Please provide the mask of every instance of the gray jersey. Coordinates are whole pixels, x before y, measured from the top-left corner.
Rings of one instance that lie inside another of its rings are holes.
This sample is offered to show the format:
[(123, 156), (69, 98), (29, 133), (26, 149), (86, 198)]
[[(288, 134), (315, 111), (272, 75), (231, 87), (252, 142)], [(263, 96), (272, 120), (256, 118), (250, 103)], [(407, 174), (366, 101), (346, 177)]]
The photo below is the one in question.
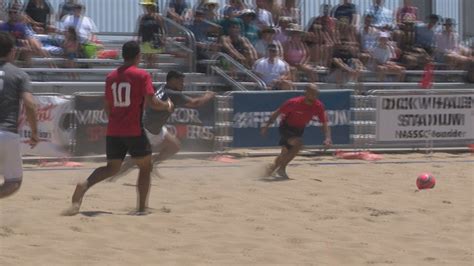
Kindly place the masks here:
[(31, 92), (31, 86), (29, 77), (25, 72), (11, 64), (4, 61), (0, 61), (0, 131), (8, 131), (14, 133), (18, 133), (18, 122), (20, 106), (20, 102), (23, 92)]

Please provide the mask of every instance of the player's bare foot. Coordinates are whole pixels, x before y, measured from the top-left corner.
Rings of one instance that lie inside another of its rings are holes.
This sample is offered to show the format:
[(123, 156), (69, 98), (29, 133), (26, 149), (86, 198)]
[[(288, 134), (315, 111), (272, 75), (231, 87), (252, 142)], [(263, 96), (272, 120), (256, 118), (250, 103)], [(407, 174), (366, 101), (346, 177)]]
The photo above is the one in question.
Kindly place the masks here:
[(276, 173), (277, 173), (278, 177), (282, 179), (289, 179), (289, 177), (287, 173), (286, 172), (286, 168), (281, 167), (281, 168), (278, 169)]
[(62, 214), (66, 216), (71, 216), (75, 215), (79, 212), (83, 197), (88, 188), (87, 185), (87, 181), (85, 181), (77, 184), (76, 188), (72, 197), (72, 203), (71, 207), (64, 211), (63, 212)]

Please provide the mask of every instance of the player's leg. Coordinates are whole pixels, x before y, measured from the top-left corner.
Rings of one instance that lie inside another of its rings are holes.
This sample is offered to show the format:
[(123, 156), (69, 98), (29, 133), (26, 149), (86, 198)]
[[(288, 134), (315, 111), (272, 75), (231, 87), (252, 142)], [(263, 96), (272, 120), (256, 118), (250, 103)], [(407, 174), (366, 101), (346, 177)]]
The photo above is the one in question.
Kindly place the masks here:
[(114, 137), (106, 137), (107, 166), (100, 167), (94, 170), (92, 174), (84, 181), (78, 183), (72, 197), (72, 206), (62, 214), (66, 215), (74, 215), (78, 213), (84, 196), (88, 189), (94, 185), (118, 173), (120, 169), (122, 162), (127, 152), (127, 146), (124, 142), (122, 138)]
[(130, 139), (130, 143), (128, 145), (128, 150), (133, 160), (137, 164), (139, 171), (137, 182), (137, 194), (138, 204), (137, 211), (141, 213), (146, 211), (147, 205), (148, 196), (151, 182), (150, 177), (152, 166), (151, 158), (152, 150), (149, 140), (144, 133), (142, 136)]
[(303, 145), (302, 146), (302, 141), (300, 137), (293, 137), (288, 140), (288, 146), (287, 144), (288, 152), (281, 159), (279, 163), (279, 167), (277, 173), (282, 177), (288, 178), (288, 176), (286, 172), (286, 168), (289, 163), (293, 160), (301, 149)]
[(159, 153), (155, 156), (153, 156), (153, 163), (158, 163), (163, 161), (169, 158), (174, 155), (180, 150), (180, 145), (181, 147), (180, 141), (174, 136), (168, 133), (165, 133), (164, 136), (162, 143), (160, 145)]
[(21, 186), (23, 173), (22, 168), (22, 160), (20, 150), (20, 140), (19, 135), (8, 132), (0, 132), (0, 173), (4, 175), (4, 183), (0, 187), (0, 198), (4, 198), (10, 196), (19, 190)]

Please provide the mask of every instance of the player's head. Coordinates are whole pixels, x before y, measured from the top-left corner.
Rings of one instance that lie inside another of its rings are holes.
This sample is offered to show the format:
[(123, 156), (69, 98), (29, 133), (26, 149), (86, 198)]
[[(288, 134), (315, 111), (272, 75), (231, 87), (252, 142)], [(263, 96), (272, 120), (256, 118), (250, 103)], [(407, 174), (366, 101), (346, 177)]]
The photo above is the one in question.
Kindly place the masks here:
[(15, 48), (14, 50), (15, 44), (13, 37), (8, 33), (6, 32), (0, 32), (0, 58), (4, 58), (8, 60), (9, 61), (14, 58)]
[(185, 75), (178, 71), (172, 70), (168, 72), (166, 79), (167, 87), (174, 90), (180, 91), (184, 90), (184, 79)]
[(313, 103), (317, 98), (318, 100), (319, 94), (319, 90), (316, 84), (310, 84), (306, 87), (305, 92), (305, 100), (310, 103)]
[(140, 57), (141, 53), (140, 52), (140, 48), (139, 44), (135, 41), (127, 41), (122, 47), (122, 56), (125, 62), (129, 64), (133, 64), (137, 65), (140, 61)]

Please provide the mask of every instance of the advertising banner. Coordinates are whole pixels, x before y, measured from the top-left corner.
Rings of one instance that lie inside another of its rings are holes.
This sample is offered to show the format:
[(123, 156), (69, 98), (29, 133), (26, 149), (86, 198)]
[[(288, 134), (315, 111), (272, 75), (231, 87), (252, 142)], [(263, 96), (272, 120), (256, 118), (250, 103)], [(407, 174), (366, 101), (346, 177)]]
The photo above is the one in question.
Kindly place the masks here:
[(377, 129), (376, 133), (378, 141), (417, 141), (431, 139), (435, 141), (440, 140), (461, 140), (474, 139), (474, 94), (438, 94), (434, 95), (411, 95), (389, 96), (377, 96)]
[[(198, 108), (177, 107), (170, 117), (166, 126), (169, 133), (176, 136), (181, 142), (181, 151), (212, 151), (214, 146), (214, 126), (215, 122), (214, 115), (214, 101), (211, 101), (206, 104)], [(75, 140), (76, 140), (75, 151), (75, 155), (105, 154), (105, 145), (108, 119), (106, 114), (103, 109), (104, 99), (103, 95), (82, 95), (75, 95), (75, 120), (76, 129)], [(191, 97), (196, 96), (196, 93), (189, 93), (185, 92), (185, 94)]]
[(72, 101), (67, 97), (59, 95), (34, 95), (37, 106), (37, 118), (38, 136), (40, 141), (33, 150), (28, 143), (31, 135), (31, 129), (27, 120), (24, 105), (21, 106), (18, 131), (22, 142), (21, 147), (22, 153), (26, 155), (46, 156), (55, 157), (66, 157), (70, 155), (72, 140), (72, 135), (73, 131), (70, 120), (72, 111)]
[[(285, 92), (239, 92), (233, 93), (233, 147), (265, 147), (278, 145), (279, 135), (278, 129), (279, 121), (277, 121), (270, 127), (267, 137), (261, 137), (260, 132), (261, 126), (268, 121), (272, 112), (274, 111), (290, 98), (303, 95), (303, 91), (297, 91)], [(332, 134), (332, 139), (334, 144), (350, 144), (350, 110), (352, 90), (323, 90), (320, 94), (320, 99), (325, 106)], [(313, 119), (306, 128), (303, 138), (305, 145), (322, 145), (324, 138), (321, 125), (316, 117)]]

